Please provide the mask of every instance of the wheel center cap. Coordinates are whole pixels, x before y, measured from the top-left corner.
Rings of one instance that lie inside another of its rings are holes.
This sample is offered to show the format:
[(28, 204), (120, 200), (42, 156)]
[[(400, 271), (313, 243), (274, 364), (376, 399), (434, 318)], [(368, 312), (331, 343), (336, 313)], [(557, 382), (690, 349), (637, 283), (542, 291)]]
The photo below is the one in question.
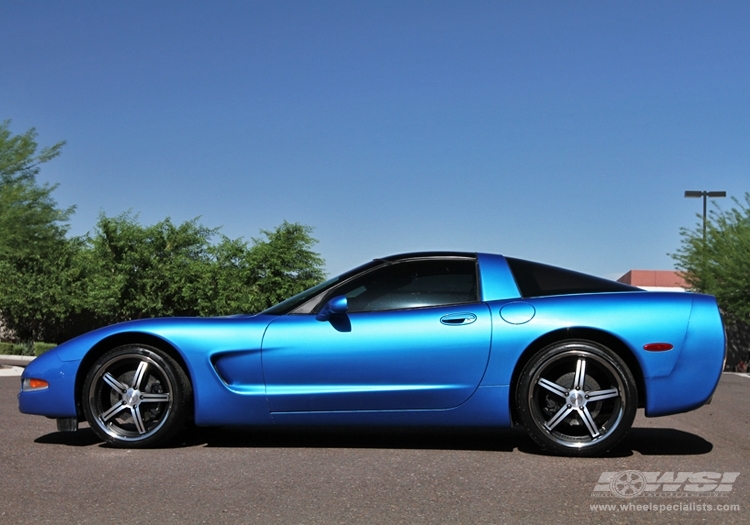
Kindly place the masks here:
[(132, 388), (129, 388), (123, 396), (123, 401), (126, 405), (130, 407), (134, 407), (138, 405), (140, 401), (140, 391)]
[(583, 392), (576, 390), (574, 390), (569, 393), (568, 400), (569, 404), (576, 408), (581, 408), (586, 405), (586, 400)]

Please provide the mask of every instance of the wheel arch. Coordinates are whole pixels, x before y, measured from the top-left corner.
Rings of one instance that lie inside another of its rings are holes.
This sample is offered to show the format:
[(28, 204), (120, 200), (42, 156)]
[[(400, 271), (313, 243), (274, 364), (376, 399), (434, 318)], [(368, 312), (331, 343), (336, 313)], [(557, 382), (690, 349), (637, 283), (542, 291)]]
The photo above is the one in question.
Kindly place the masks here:
[[(645, 405), (646, 395), (644, 376), (640, 365), (630, 348), (623, 341), (612, 334), (601, 330), (581, 327), (574, 327), (562, 329), (547, 333), (534, 341), (526, 348), (517, 361), (511, 378), (510, 393), (510, 400), (515, 399), (515, 394), (522, 371), (531, 358), (546, 347), (554, 343), (572, 340), (583, 340), (598, 343), (607, 347), (616, 353), (625, 363), (635, 379), (636, 383), (637, 407), (642, 409)], [(519, 423), (515, 402), (510, 402), (511, 416), (513, 423)]]
[[(82, 401), (82, 390), (87, 375), (96, 361), (108, 351), (123, 345), (134, 344), (145, 344), (158, 349), (168, 354), (184, 372), (191, 384), (194, 384), (190, 371), (183, 357), (174, 346), (162, 339), (151, 334), (139, 332), (126, 332), (111, 335), (98, 342), (87, 352), (78, 368), (75, 385), (75, 401), (79, 420), (83, 418)], [(194, 399), (191, 408), (191, 417), (194, 410)]]

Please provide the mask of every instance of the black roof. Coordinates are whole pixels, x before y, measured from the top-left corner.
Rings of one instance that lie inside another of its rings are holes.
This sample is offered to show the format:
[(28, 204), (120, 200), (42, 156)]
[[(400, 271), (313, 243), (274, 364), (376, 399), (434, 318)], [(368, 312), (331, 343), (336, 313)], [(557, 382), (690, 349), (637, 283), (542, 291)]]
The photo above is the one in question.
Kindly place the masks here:
[(445, 251), (426, 251), (422, 252), (412, 252), (392, 255), (384, 257), (379, 257), (373, 260), (397, 261), (400, 260), (420, 258), (441, 257), (451, 257), (472, 258), (476, 258), (477, 254), (469, 252)]

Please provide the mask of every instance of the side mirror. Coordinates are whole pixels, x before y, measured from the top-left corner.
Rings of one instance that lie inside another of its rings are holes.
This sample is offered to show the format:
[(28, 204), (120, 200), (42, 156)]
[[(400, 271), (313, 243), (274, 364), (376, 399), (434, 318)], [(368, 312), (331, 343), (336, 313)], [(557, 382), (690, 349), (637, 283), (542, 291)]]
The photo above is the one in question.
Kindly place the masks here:
[(346, 313), (348, 308), (348, 302), (346, 296), (337, 296), (330, 299), (323, 308), (316, 316), (317, 321), (328, 321), (333, 315)]

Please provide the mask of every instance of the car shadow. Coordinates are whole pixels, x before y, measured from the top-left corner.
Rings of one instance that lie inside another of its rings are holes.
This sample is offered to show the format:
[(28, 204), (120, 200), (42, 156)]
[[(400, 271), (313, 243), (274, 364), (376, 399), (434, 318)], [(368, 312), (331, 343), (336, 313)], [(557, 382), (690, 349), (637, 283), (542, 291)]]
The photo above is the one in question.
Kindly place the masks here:
[[(290, 427), (276, 428), (254, 427), (190, 427), (160, 448), (212, 447), (219, 448), (352, 448), (450, 450), (512, 452), (516, 450), (524, 454), (547, 455), (522, 429), (377, 428), (343, 427), (324, 428), (312, 427)], [(602, 457), (616, 458), (629, 457), (636, 453), (646, 456), (671, 456), (707, 454), (713, 450), (713, 444), (698, 436), (684, 431), (666, 428), (636, 428), (631, 429), (624, 441)], [(89, 427), (83, 427), (72, 433), (55, 432), (36, 438), (35, 443), (82, 447), (96, 445), (108, 448)]]
[(178, 437), (172, 446), (241, 447), (252, 448), (352, 448), (492, 451), (511, 452), (520, 446), (534, 446), (523, 430), (505, 429), (486, 429), (404, 428), (340, 427), (328, 428), (306, 427), (262, 428), (242, 428), (224, 427), (222, 428), (194, 428)]
[[(632, 428), (621, 442), (612, 449), (599, 457), (606, 458), (622, 458), (632, 456), (636, 453), (645, 456), (686, 456), (707, 454), (713, 450), (713, 444), (699, 436), (679, 430), (666, 428)], [(517, 447), (520, 452), (537, 455), (551, 455), (539, 447), (532, 439), (525, 443), (531, 446), (527, 448), (524, 443)]]
[(41, 436), (34, 440), (35, 443), (44, 444), (62, 445), (78, 447), (92, 446), (97, 444), (104, 445), (99, 437), (89, 428), (85, 427), (75, 432), (54, 432)]
[(649, 456), (656, 455), (665, 456), (698, 455), (710, 453), (713, 449), (712, 443), (697, 435), (684, 431), (668, 428), (646, 428), (636, 427), (631, 429), (622, 443), (611, 452), (615, 452), (620, 448), (636, 451), (640, 454)]

